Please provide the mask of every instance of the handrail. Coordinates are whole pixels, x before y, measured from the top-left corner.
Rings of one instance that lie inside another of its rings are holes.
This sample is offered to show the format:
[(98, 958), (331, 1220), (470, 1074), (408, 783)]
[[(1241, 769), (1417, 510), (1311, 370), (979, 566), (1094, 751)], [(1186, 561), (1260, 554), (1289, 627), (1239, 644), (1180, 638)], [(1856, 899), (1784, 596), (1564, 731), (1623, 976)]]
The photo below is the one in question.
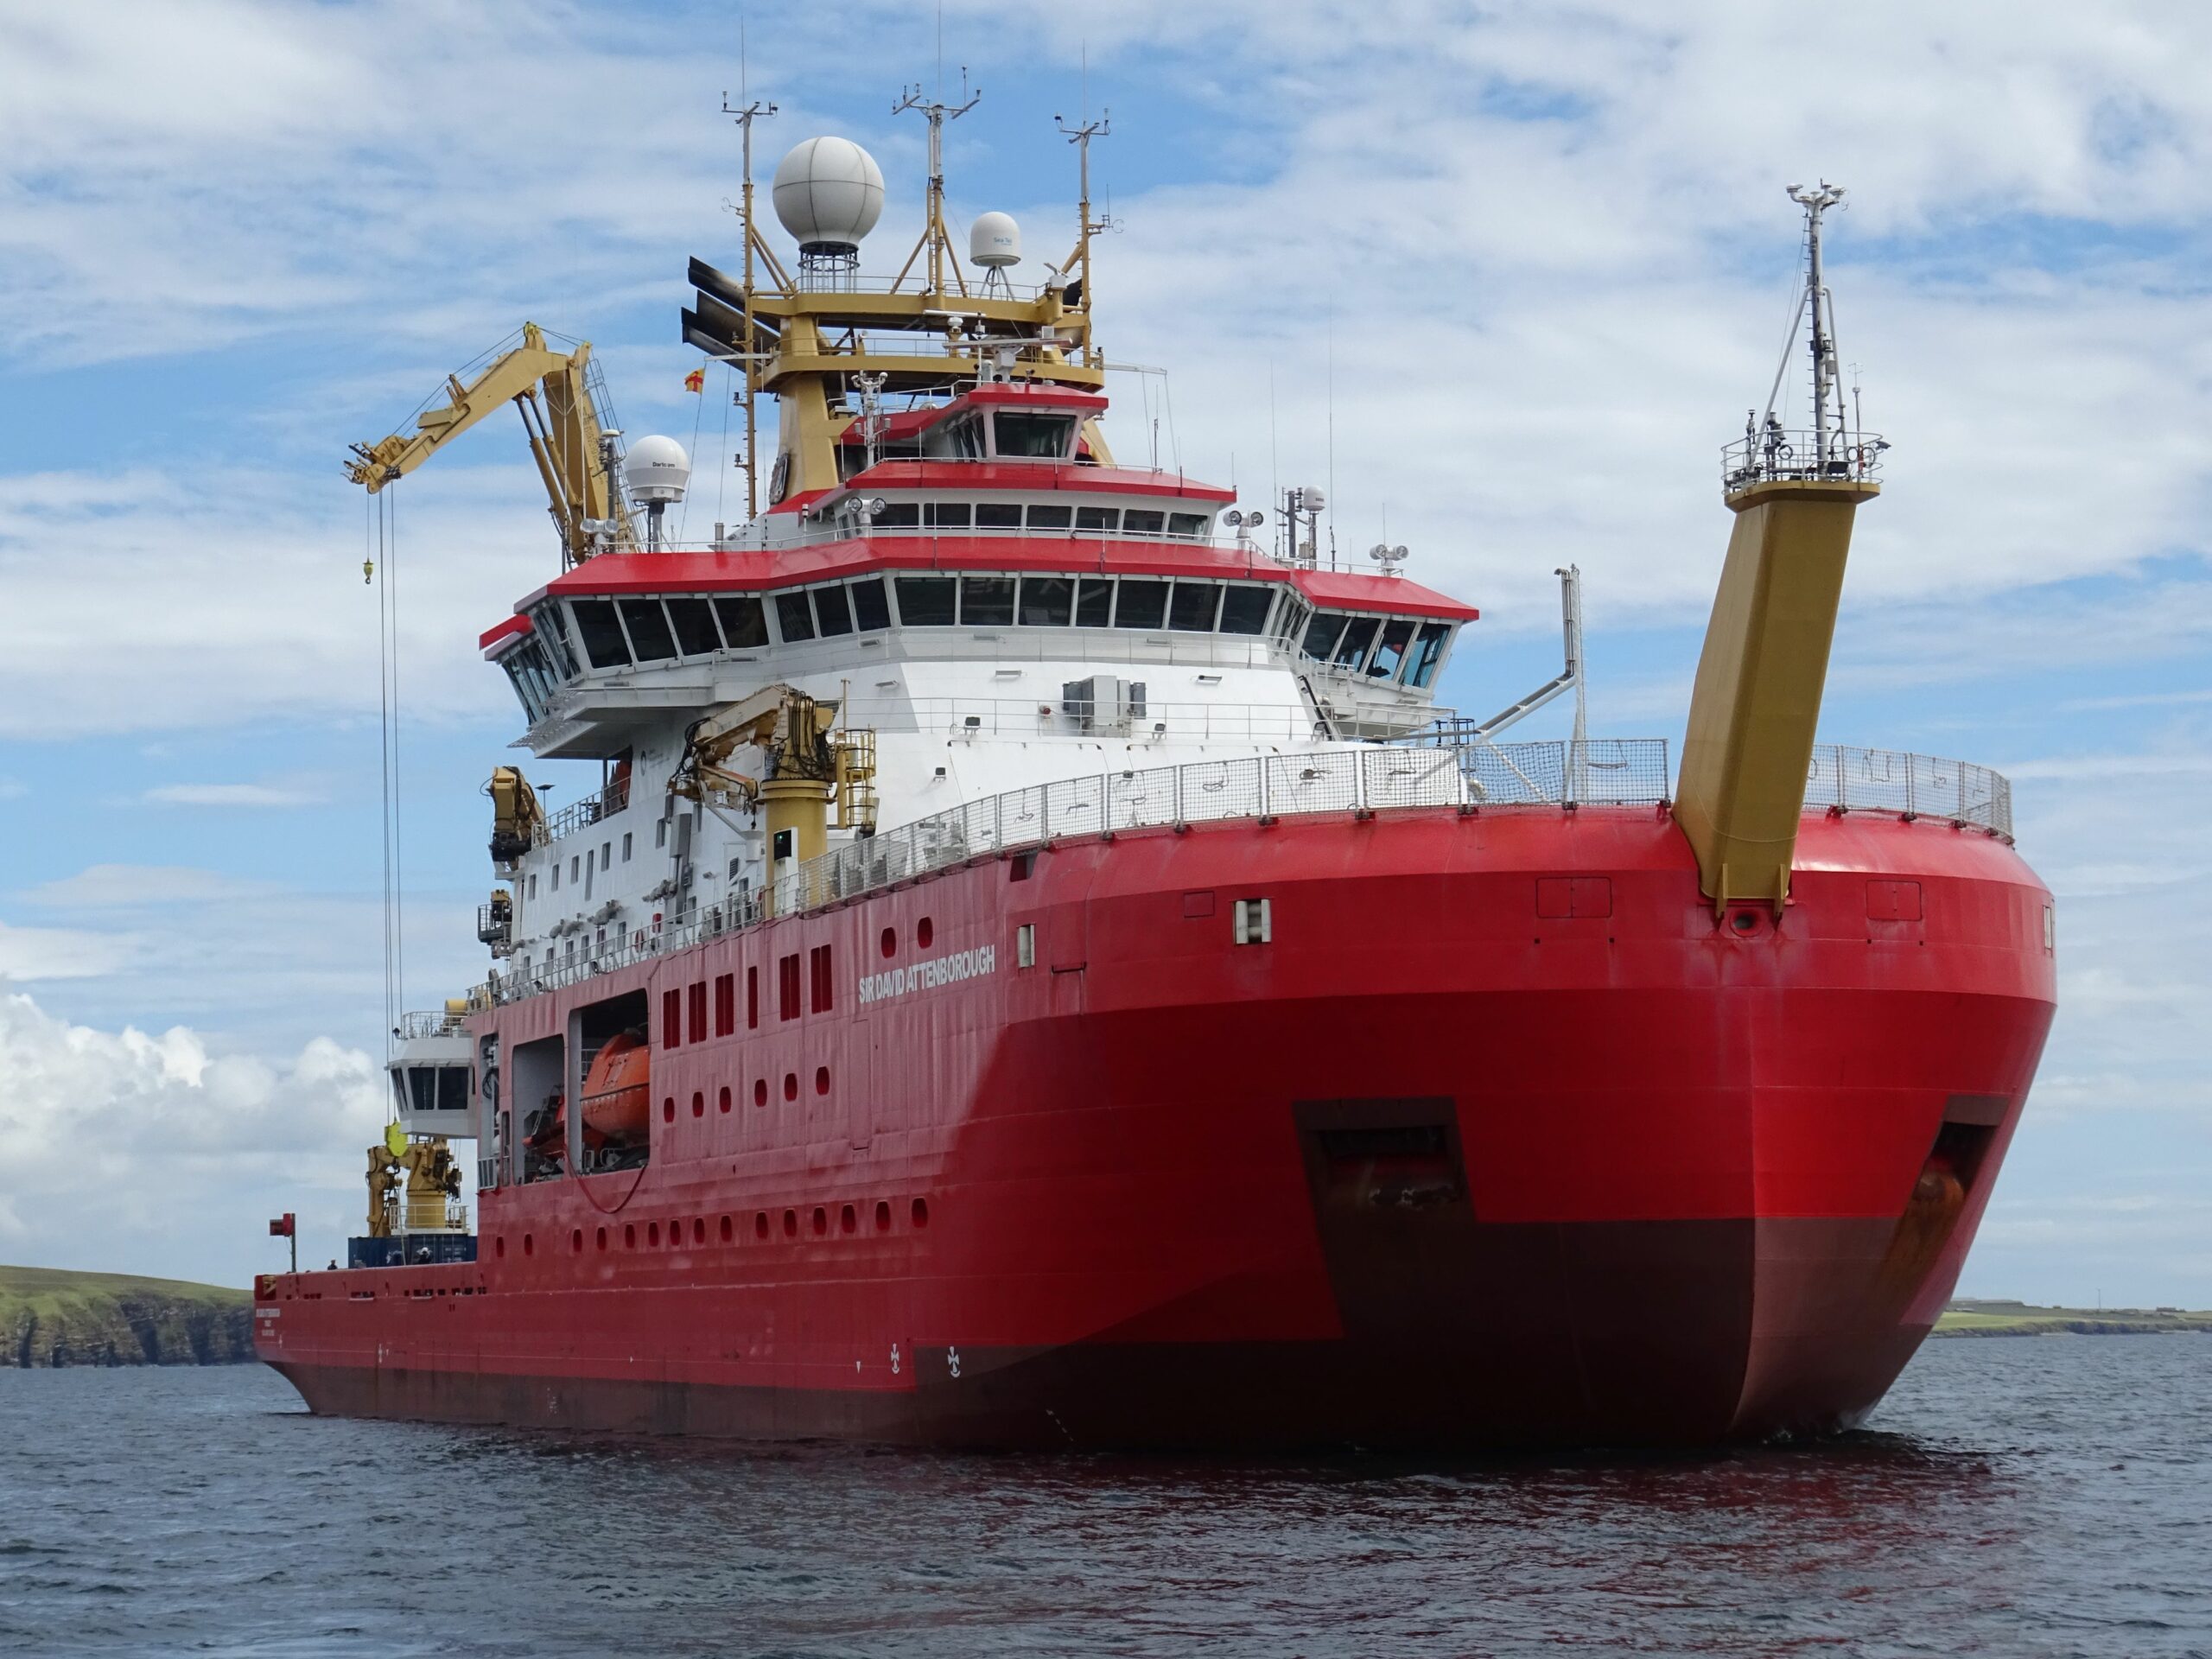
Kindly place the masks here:
[[(986, 798), (837, 848), (792, 870), (767, 891), (749, 892), (677, 920), (622, 935), (613, 946), (518, 976), (490, 979), (483, 995), (501, 1005), (670, 953), (765, 921), (836, 904), (945, 868), (1067, 838), (1210, 822), (1452, 806), (1469, 812), (1501, 809), (1662, 806), (1669, 800), (1669, 743), (1662, 738), (1459, 744), (1416, 738), (1303, 753), (1233, 759), (1084, 776)], [(1936, 817), (2010, 841), (2012, 829), (2010, 783), (1995, 771), (1953, 760), (1821, 744), (1808, 772), (1805, 811), (1885, 813), (1905, 818)]]

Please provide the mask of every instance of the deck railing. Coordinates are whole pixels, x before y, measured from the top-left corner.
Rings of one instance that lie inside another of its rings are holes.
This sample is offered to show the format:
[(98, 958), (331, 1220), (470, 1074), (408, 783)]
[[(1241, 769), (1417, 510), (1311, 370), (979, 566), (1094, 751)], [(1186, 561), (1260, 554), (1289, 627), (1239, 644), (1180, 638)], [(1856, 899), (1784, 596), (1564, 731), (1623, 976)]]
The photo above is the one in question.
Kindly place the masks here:
[(609, 782), (600, 791), (587, 795), (538, 822), (533, 835), (534, 844), (542, 846), (560, 839), (578, 830), (587, 828), (625, 810), (629, 803), (631, 779), (626, 776)]
[[(493, 978), (485, 994), (504, 1003), (662, 955), (779, 916), (812, 910), (983, 857), (1034, 848), (1058, 839), (1220, 821), (1339, 813), (1364, 817), (1404, 808), (1456, 807), (1464, 811), (1662, 805), (1671, 796), (1668, 743), (1661, 738), (1449, 745), (1418, 741), (1091, 774), (986, 798), (840, 847), (787, 873), (767, 892), (750, 892), (522, 976)], [(2012, 830), (2009, 783), (1990, 769), (1924, 756), (1823, 744), (1809, 768), (1805, 810), (1938, 817), (2009, 839)]]

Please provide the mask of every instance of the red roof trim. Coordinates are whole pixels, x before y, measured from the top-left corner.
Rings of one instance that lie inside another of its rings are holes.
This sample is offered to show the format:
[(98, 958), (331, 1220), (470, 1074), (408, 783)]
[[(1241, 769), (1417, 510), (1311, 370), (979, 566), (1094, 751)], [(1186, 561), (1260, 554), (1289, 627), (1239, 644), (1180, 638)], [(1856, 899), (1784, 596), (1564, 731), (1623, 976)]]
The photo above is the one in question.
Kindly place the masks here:
[(603, 554), (562, 575), (540, 593), (556, 597), (700, 593), (760, 593), (878, 572), (1024, 572), (1205, 577), (1291, 584), (1315, 605), (1331, 608), (1472, 621), (1479, 611), (1405, 579), (1360, 574), (1298, 571), (1229, 549), (1198, 543), (1046, 537), (876, 536), (770, 552)]
[(533, 632), (533, 624), (526, 614), (517, 613), (480, 635), (480, 650), (488, 657), (502, 652), (522, 637)]
[(984, 491), (1155, 496), (1166, 501), (1227, 504), (1237, 499), (1236, 491), (1160, 471), (1064, 462), (925, 461), (901, 459), (887, 460), (855, 475), (830, 495), (861, 490), (925, 490), (956, 495)]

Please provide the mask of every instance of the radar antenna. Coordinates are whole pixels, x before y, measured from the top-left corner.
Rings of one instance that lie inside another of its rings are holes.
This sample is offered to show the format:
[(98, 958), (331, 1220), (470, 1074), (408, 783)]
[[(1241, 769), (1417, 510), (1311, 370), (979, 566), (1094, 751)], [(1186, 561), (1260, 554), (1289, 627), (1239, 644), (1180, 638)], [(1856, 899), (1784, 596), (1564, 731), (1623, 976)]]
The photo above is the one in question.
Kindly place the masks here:
[(944, 187), (942, 137), (944, 123), (969, 112), (980, 100), (981, 90), (969, 91), (965, 66), (962, 67), (961, 104), (949, 105), (941, 97), (925, 99), (918, 84), (905, 90), (891, 113), (919, 111), (929, 124), (929, 175), (925, 226), (919, 239), (892, 284), (892, 291), (898, 291), (918, 257), (926, 249), (928, 291), (934, 296), (943, 295), (944, 263), (949, 260), (960, 296), (966, 297), (969, 292), (943, 219)]

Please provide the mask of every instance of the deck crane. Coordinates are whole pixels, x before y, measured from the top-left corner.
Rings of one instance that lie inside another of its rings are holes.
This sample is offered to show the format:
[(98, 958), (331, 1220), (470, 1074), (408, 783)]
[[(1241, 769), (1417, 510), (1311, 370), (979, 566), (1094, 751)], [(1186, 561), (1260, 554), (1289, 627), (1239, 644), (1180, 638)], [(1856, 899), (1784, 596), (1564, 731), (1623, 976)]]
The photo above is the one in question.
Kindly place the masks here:
[(448, 404), (417, 415), (414, 434), (396, 433), (372, 445), (355, 444), (346, 476), (372, 494), (416, 468), (444, 445), (509, 401), (518, 408), (550, 499), (550, 512), (563, 542), (565, 563), (574, 565), (600, 551), (636, 545), (629, 510), (619, 485), (618, 431), (603, 428), (591, 391), (591, 346), (582, 341), (567, 354), (549, 349), (538, 325), (525, 322), (519, 345), (502, 353), (466, 385), (457, 376), (448, 376)]

